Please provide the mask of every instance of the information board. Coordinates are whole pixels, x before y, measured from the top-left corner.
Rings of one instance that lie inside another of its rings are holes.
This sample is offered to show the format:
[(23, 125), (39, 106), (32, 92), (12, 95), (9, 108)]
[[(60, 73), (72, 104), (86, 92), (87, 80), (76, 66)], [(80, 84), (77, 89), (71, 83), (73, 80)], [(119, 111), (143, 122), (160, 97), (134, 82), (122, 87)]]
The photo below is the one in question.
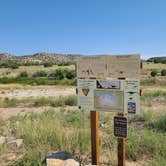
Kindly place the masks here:
[(77, 63), (77, 77), (80, 78), (109, 78), (116, 79), (120, 78), (133, 79), (139, 79), (140, 73), (140, 56), (138, 55), (124, 55), (120, 56), (87, 56), (81, 57)]
[(90, 79), (78, 79), (77, 81), (78, 97), (78, 107), (81, 109), (94, 110), (94, 89), (96, 89), (96, 80)]
[(123, 81), (124, 97), (124, 112), (128, 113), (129, 114), (138, 114), (140, 109), (140, 95), (139, 93), (140, 85), (139, 81), (135, 80), (126, 80), (124, 81)]
[(127, 118), (126, 117), (116, 116), (114, 118), (114, 136), (116, 137), (123, 138), (127, 138)]
[(83, 56), (85, 57), (81, 57), (77, 63), (77, 77), (82, 78), (102, 78), (106, 77), (106, 70), (105, 57), (103, 56)]
[(110, 111), (119, 112), (123, 112), (123, 91), (117, 90), (102, 90), (96, 89), (94, 92), (94, 106), (95, 110), (104, 111), (108, 111), (112, 112)]
[(97, 88), (100, 89), (120, 89), (120, 81), (118, 80), (97, 80), (96, 84), (97, 82)]

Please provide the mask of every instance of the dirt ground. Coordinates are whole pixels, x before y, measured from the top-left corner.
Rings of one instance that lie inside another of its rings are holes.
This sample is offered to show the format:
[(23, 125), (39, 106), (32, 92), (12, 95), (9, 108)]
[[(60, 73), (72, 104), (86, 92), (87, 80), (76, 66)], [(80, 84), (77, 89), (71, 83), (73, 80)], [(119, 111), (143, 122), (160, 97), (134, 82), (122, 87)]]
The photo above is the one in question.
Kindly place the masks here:
[(27, 98), (34, 97), (32, 98), (45, 97), (54, 97), (65, 96), (72, 95), (76, 93), (76, 91), (74, 87), (62, 87), (50, 86), (44, 87), (40, 86), (38, 87), (34, 87), (15, 89), (11, 89), (13, 90), (8, 89), (0, 90), (0, 98), (16, 98), (20, 99), (23, 98)]
[(0, 117), (1, 117), (5, 120), (6, 120), (14, 116), (21, 115), (29, 114), (30, 113), (35, 112), (35, 113), (37, 112), (38, 113), (49, 110), (50, 108), (50, 110), (59, 111), (64, 108), (65, 109), (70, 110), (74, 110), (78, 109), (77, 106), (66, 106), (62, 108), (63, 107), (56, 107), (56, 108), (48, 106), (43, 106), (45, 107), (28, 107), (18, 108), (20, 107), (14, 108), (0, 108)]

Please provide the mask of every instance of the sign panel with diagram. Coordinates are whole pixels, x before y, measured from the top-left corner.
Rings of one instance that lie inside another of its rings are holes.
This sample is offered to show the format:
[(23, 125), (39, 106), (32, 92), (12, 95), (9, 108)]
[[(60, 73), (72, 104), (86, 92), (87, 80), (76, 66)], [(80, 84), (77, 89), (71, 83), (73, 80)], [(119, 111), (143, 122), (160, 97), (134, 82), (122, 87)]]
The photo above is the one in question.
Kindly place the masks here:
[(123, 112), (123, 91), (117, 90), (100, 90), (98, 89), (94, 91), (94, 106), (95, 110), (104, 111), (108, 111)]

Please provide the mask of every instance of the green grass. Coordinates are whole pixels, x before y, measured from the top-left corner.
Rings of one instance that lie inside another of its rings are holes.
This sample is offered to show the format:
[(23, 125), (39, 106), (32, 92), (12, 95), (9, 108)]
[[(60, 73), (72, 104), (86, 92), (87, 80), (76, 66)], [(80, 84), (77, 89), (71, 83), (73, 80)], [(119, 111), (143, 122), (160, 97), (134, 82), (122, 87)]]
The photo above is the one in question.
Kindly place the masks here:
[[(43, 160), (50, 150), (57, 151), (68, 151), (74, 154), (78, 161), (84, 165), (89, 163), (90, 157), (90, 122), (89, 112), (79, 111), (68, 111), (63, 109), (59, 113), (51, 110), (39, 114), (35, 113), (32, 113), (28, 115), (12, 117), (9, 121), (9, 128), (15, 127), (16, 131), (13, 136), (17, 138), (22, 138), (24, 141), (24, 145), (21, 150), (24, 157), (15, 163), (15, 166), (27, 165), (31, 165), (40, 166)], [(126, 141), (126, 158), (134, 161), (141, 160), (145, 155), (149, 162), (144, 164), (158, 166), (166, 162), (166, 141), (165, 143), (166, 136), (165, 129), (165, 125), (155, 125), (160, 126), (154, 130), (147, 127), (141, 129), (129, 126), (128, 137)], [(113, 116), (109, 113), (100, 112), (99, 114), (100, 136), (100, 157), (104, 156), (108, 159), (103, 162), (106, 165), (117, 165), (117, 160), (116, 156), (117, 152), (117, 139), (113, 135), (113, 125), (112, 120)], [(144, 119), (143, 123), (147, 124), (150, 120), (151, 114), (142, 114), (141, 120)], [(132, 121), (132, 124), (141, 119), (138, 117), (133, 120), (129, 121), (129, 125)], [(158, 117), (156, 124), (163, 120)], [(3, 121), (1, 122), (2, 124), (1, 128), (7, 122)], [(102, 127), (100, 124), (105, 124)]]
[[(85, 123), (89, 120), (83, 117), (87, 115), (82, 112), (70, 112), (66, 111), (56, 112), (50, 110), (41, 114), (34, 114), (34, 113), (29, 116), (25, 116), (21, 118), (14, 117), (11, 121), (11, 126), (15, 125), (17, 129), (15, 136), (24, 139), (24, 145), (26, 149), (26, 152), (24, 157), (21, 161), (17, 162), (17, 165), (24, 165), (28, 164), (33, 165), (40, 165), (42, 160), (43, 160), (47, 153), (51, 149), (57, 151), (69, 151), (75, 154), (86, 154), (86, 152), (90, 150), (90, 136), (89, 123)], [(16, 121), (20, 122), (16, 125)]]
[(166, 92), (164, 91), (154, 91), (156, 92), (150, 91), (152, 92), (148, 92), (144, 93), (141, 97), (141, 100), (144, 101), (151, 100), (159, 98), (165, 98), (166, 100)]
[(6, 77), (2, 77), (4, 78), (0, 78), (0, 84), (15, 84), (30, 85), (76, 85), (76, 79), (68, 80), (69, 79), (60, 80), (56, 80), (51, 78), (43, 77), (26, 77), (28, 78), (22, 77), (12, 77), (10, 78)]
[(166, 65), (161, 63), (145, 62), (143, 64), (143, 70), (145, 70), (158, 69), (156, 70), (166, 69)]
[(77, 96), (75, 95), (70, 95), (66, 97), (53, 98), (55, 97), (47, 97), (35, 98), (19, 99), (15, 99), (17, 98), (13, 99), (6, 98), (3, 100), (2, 98), (0, 101), (0, 107), (19, 107), (17, 106), (26, 107), (32, 107), (49, 106), (55, 107), (66, 106), (76, 106), (77, 104)]
[(146, 156), (152, 161), (150, 161), (151, 165), (154, 161), (157, 162), (156, 160), (158, 157), (163, 159), (166, 163), (166, 144), (165, 140), (166, 138), (166, 134), (165, 134), (158, 132), (148, 131), (150, 130), (145, 129), (141, 131), (135, 131), (134, 129), (130, 129), (129, 131), (129, 135), (127, 140), (126, 149), (127, 158), (130, 159), (135, 160), (135, 161), (142, 158), (144, 154)]
[(162, 105), (160, 104), (166, 102), (166, 91), (161, 91), (161, 90), (159, 91), (153, 91), (145, 92), (141, 97), (141, 104), (143, 105), (147, 105), (152, 107), (154, 103), (158, 103), (158, 106)]
[(1, 68), (0, 73), (0, 77), (17, 77), (22, 71), (26, 71), (30, 77), (31, 76), (34, 75), (32, 74), (40, 70), (44, 71), (48, 73), (55, 71), (57, 69), (63, 69), (74, 70), (75, 68), (75, 66), (73, 65), (66, 66), (64, 65), (65, 66), (61, 65), (63, 66), (54, 65), (50, 67), (47, 67), (47, 68), (42, 65), (34, 65), (30, 66), (21, 66), (17, 69), (16, 70), (15, 68), (13, 73), (13, 69), (7, 68)]
[[(13, 136), (24, 139), (24, 146), (21, 150), (24, 157), (15, 163), (15, 166), (29, 165), (40, 166), (44, 158), (48, 153), (50, 151), (70, 151), (82, 165), (89, 164), (91, 159), (90, 156), (90, 113), (85, 111), (68, 111), (63, 109), (59, 112), (57, 112), (50, 110), (39, 114), (35, 113), (23, 116), (18, 116), (11, 118), (8, 123), (0, 119), (0, 131), (2, 135), (5, 131), (3, 126), (6, 126), (8, 133), (13, 126), (17, 129)], [(126, 154), (127, 160), (139, 161), (145, 158), (145, 166), (163, 166), (166, 162), (166, 114), (160, 114), (151, 111), (151, 107), (148, 107), (148, 110), (144, 110), (144, 105), (141, 110), (141, 114), (129, 117), (129, 124), (128, 137), (126, 140)], [(99, 112), (100, 158), (104, 157), (103, 165), (117, 165), (117, 139), (113, 135), (113, 114), (106, 112)], [(50, 105), (55, 107), (60, 106), (68, 105), (72, 106), (77, 104), (77, 100), (76, 96), (70, 96), (68, 97), (61, 97), (57, 99), (49, 98), (29, 99), (28, 106), (36, 106)], [(147, 91), (141, 98), (142, 104), (150, 102), (160, 102), (161, 99), (165, 101), (166, 95), (165, 91)], [(24, 102), (27, 104), (27, 101), (19, 101), (7, 101), (9, 106), (11, 106), (21, 102), (24, 106)], [(1, 151), (6, 147), (0, 147)]]

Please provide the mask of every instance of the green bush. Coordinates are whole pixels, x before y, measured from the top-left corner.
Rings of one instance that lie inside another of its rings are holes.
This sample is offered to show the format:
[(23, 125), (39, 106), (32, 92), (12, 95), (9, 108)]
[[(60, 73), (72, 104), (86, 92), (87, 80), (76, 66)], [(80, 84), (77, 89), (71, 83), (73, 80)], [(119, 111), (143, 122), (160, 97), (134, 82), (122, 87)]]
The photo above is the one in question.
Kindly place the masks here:
[(10, 68), (14, 69), (18, 69), (19, 67), (19, 65), (15, 63), (14, 63), (10, 65)]
[(53, 73), (50, 73), (48, 77), (52, 77), (56, 79), (57, 80), (61, 80), (66, 78), (71, 80), (75, 78), (76, 78), (76, 74), (75, 70), (60, 69), (56, 69), (58, 70), (51, 72)]
[(53, 65), (54, 64), (50, 62), (46, 62), (42, 65), (45, 67), (52, 67)]
[(158, 70), (153, 69), (151, 72), (151, 76), (154, 77), (156, 76), (158, 72), (156, 71)]
[(75, 70), (71, 70), (67, 72), (66, 75), (67, 80), (68, 79), (72, 79), (76, 77), (76, 73)]
[(19, 76), (22, 77), (28, 77), (28, 73), (26, 71), (22, 71), (24, 72), (21, 72)]
[(49, 77), (52, 77), (56, 79), (57, 80), (61, 80), (65, 78), (65, 74), (63, 70), (62, 69), (58, 69), (49, 74)]
[(38, 71), (36, 72), (31, 76), (36, 77), (46, 77), (47, 75), (48, 74), (44, 71)]
[(59, 69), (57, 69), (56, 72), (56, 76), (55, 76), (57, 80), (61, 80), (64, 79), (64, 75), (63, 70)]
[(49, 98), (47, 98), (41, 97), (43, 98), (39, 98), (34, 101), (34, 106), (38, 107), (39, 106), (45, 106), (49, 105), (50, 101), (49, 102)]
[(61, 107), (65, 106), (65, 102), (64, 97), (59, 97), (58, 99), (51, 101), (50, 105), (53, 107)]
[(78, 105), (77, 104), (77, 98), (74, 94), (73, 96), (66, 97), (65, 101), (65, 105), (74, 106)]
[(161, 76), (166, 76), (166, 69), (162, 69), (164, 70), (161, 70)]

